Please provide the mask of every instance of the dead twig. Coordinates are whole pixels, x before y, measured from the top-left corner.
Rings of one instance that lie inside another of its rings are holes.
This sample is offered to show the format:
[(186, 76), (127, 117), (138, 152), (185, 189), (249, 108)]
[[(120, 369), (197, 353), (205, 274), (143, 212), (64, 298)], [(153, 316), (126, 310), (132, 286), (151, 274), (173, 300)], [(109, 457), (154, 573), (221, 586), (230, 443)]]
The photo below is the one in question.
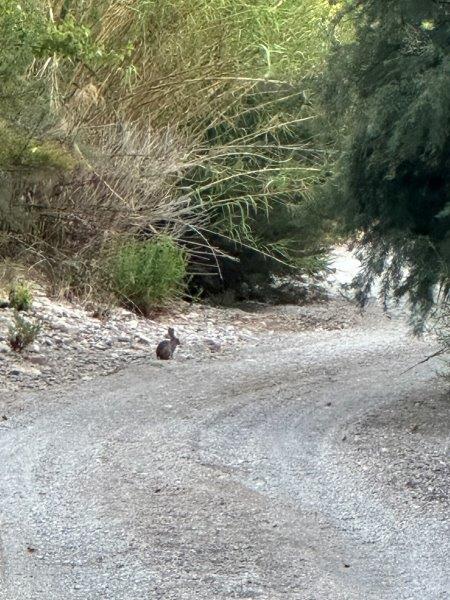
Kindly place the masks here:
[(428, 356), (424, 359), (418, 362), (410, 367), (404, 371), (400, 373), (400, 377), (401, 376), (417, 367), (418, 366), (427, 362), (433, 358), (445, 354), (446, 350), (445, 348), (441, 348), (441, 349), (432, 354)]

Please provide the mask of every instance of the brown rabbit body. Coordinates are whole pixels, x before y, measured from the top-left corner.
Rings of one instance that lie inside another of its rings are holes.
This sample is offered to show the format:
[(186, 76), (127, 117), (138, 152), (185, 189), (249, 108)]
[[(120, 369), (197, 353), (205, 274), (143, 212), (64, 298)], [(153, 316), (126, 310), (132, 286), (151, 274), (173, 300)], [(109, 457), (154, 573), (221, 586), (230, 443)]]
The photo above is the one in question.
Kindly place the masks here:
[(164, 360), (168, 360), (172, 358), (176, 347), (180, 345), (179, 339), (175, 336), (173, 328), (168, 328), (168, 339), (161, 341), (158, 345), (156, 349), (156, 354), (158, 359)]

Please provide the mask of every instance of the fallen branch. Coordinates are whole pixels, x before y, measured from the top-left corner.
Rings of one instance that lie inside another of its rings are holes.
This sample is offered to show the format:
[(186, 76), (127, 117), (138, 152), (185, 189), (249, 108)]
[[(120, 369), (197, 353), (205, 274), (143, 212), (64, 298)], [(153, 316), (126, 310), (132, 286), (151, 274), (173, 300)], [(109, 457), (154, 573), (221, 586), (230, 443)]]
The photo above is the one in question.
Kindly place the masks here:
[(445, 353), (447, 351), (443, 348), (441, 348), (441, 349), (430, 355), (425, 358), (407, 369), (401, 373), (400, 372), (400, 376), (404, 375), (404, 374), (420, 365), (425, 363), (432, 359)]

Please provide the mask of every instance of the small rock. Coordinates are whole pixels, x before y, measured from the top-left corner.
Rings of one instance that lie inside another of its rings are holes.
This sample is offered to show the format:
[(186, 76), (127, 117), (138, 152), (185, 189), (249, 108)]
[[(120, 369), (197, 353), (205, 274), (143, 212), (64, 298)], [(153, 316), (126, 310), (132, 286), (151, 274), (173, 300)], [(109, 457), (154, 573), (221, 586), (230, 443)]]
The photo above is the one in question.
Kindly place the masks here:
[(206, 339), (205, 342), (206, 345), (212, 353), (221, 351), (221, 344), (215, 341), (210, 339)]
[(135, 334), (135, 337), (139, 342), (147, 344), (151, 344), (152, 342), (149, 338), (141, 334)]
[(93, 312), (92, 317), (103, 321), (108, 319), (110, 318), (112, 313), (111, 309), (103, 307), (97, 307)]
[(21, 365), (13, 368), (10, 370), (10, 374), (13, 375), (17, 376), (28, 375), (40, 375), (41, 371), (40, 370), (30, 366), (25, 365)]
[(105, 343), (101, 342), (94, 344), (93, 347), (94, 349), (103, 351), (107, 350), (108, 346), (110, 347), (111, 346), (111, 342), (109, 345)]
[(78, 328), (73, 326), (68, 325), (67, 323), (61, 322), (54, 322), (52, 325), (53, 329), (62, 333), (68, 334), (73, 333), (78, 333)]
[(32, 364), (41, 365), (46, 365), (48, 362), (48, 358), (42, 355), (33, 355), (28, 357), (27, 356), (27, 361)]
[(0, 342), (0, 354), (2, 354), (9, 353), (11, 350), (9, 346), (6, 343)]

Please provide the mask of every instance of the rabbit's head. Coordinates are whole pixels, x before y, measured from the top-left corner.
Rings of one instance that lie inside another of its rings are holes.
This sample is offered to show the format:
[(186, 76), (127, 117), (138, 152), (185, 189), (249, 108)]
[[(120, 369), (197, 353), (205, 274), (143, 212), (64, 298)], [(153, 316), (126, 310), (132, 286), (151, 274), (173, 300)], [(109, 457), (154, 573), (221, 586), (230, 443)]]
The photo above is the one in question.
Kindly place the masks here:
[(181, 345), (180, 341), (175, 335), (174, 329), (170, 327), (169, 329), (168, 327), (168, 335), (172, 349), (174, 350), (176, 347)]

